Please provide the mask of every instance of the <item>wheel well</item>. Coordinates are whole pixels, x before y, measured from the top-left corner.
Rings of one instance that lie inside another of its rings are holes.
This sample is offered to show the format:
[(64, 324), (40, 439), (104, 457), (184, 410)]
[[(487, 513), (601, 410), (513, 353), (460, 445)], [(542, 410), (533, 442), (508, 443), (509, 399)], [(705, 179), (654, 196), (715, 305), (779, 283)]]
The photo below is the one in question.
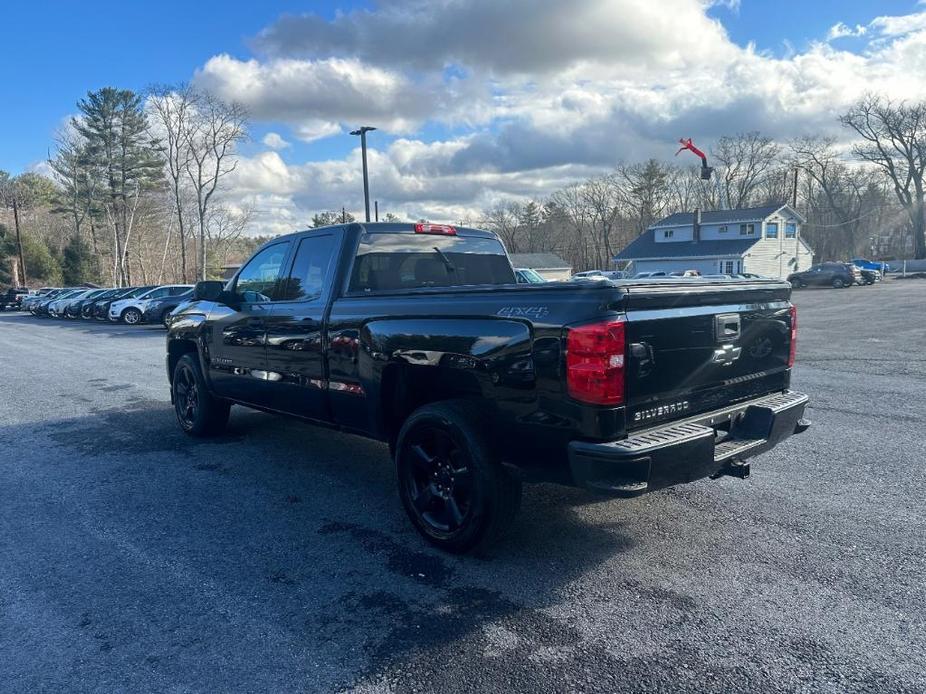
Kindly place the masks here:
[(384, 370), (381, 381), (380, 398), (381, 425), (387, 441), (393, 445), (404, 422), (412, 412), (424, 405), (434, 402), (455, 399), (477, 400), (483, 397), (481, 388), (474, 374), (468, 372), (392, 364)]
[(195, 353), (198, 351), (195, 343), (189, 340), (171, 340), (168, 344), (168, 373), (170, 381), (172, 382), (173, 374), (177, 363), (184, 354)]

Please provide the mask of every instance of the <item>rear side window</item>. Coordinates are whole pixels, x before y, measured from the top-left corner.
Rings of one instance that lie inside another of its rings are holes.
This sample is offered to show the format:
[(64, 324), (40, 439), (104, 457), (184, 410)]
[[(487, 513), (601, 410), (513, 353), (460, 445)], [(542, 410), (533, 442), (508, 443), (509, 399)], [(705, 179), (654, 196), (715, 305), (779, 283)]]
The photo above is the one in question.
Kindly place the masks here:
[(321, 297), (327, 284), (335, 247), (335, 237), (328, 234), (305, 237), (300, 241), (289, 277), (281, 281), (274, 295), (274, 301), (310, 301)]
[(351, 275), (348, 292), (374, 292), (439, 287), (515, 284), (515, 274), (500, 242), (492, 238), (405, 233), (367, 233), (361, 239)]

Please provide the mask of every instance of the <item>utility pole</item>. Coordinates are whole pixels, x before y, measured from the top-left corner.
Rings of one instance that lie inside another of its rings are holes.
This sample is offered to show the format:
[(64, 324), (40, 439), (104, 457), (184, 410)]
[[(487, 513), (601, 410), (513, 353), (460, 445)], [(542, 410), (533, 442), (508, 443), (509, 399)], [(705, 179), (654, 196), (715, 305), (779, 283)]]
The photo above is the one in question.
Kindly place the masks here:
[(793, 174), (792, 195), (791, 206), (796, 212), (797, 206), (798, 184), (798, 168), (795, 167)]
[(375, 217), (374, 217), (376, 222), (379, 222), (378, 201), (377, 199), (375, 202), (374, 200), (374, 213)]
[(364, 190), (365, 214), (365, 220), (368, 224), (371, 220), (370, 215), (369, 184), (368, 177), (366, 138), (366, 133), (377, 129), (371, 126), (362, 126), (349, 134), (356, 136), (359, 135), (361, 139), (362, 161), (363, 182)]
[(12, 196), (12, 206), (14, 217), (14, 223), (17, 243), (20, 279), (19, 286), (26, 286), (27, 279), (26, 276), (26, 270), (24, 260), (24, 253), (21, 235), (16, 189), (14, 188)]

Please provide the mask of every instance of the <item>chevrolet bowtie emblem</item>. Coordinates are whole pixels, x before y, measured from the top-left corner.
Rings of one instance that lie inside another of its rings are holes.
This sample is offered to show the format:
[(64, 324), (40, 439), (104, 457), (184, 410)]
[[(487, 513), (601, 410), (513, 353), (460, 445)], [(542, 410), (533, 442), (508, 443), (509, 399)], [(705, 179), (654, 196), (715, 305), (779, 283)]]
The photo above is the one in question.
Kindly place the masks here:
[(731, 344), (726, 344), (717, 349), (714, 350), (711, 360), (712, 363), (724, 366), (730, 366), (740, 357), (742, 349), (739, 347), (735, 347)]

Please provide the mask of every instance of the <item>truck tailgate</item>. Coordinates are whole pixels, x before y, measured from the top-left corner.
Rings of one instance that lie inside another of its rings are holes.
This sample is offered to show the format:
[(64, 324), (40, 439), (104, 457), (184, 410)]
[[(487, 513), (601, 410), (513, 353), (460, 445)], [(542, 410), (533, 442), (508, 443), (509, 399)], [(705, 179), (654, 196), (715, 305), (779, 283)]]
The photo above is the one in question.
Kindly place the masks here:
[(790, 379), (789, 358), (791, 335), (790, 285), (775, 281), (711, 283), (691, 280), (627, 287), (624, 302), (626, 313), (627, 368), (625, 385), (628, 429), (634, 430), (729, 406), (762, 395), (787, 389)]

